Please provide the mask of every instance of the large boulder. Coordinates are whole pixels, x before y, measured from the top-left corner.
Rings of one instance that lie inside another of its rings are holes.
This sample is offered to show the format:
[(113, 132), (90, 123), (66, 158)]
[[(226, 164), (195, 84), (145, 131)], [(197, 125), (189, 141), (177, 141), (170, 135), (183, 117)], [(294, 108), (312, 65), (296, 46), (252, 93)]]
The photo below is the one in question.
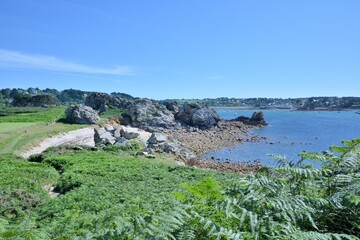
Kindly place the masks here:
[(90, 107), (86, 106), (79, 104), (81, 105), (72, 105), (65, 111), (66, 115), (66, 120), (68, 123), (83, 124), (97, 124), (100, 119), (98, 115), (97, 111), (96, 111)]
[(192, 117), (195, 111), (202, 108), (204, 106), (199, 103), (184, 103), (180, 108), (178, 113), (175, 116), (175, 118), (181, 122), (191, 126), (193, 126), (192, 119)]
[(124, 136), (124, 138), (129, 140), (134, 139), (140, 136), (140, 133), (136, 130), (134, 130), (130, 128), (121, 128), (120, 133), (123, 138)]
[(197, 103), (185, 103), (180, 109), (178, 114), (175, 115), (176, 119), (185, 124), (203, 129), (208, 129), (214, 126), (219, 122), (221, 118), (220, 117), (216, 112), (215, 110), (205, 106), (203, 104)]
[(216, 123), (221, 120), (219, 116), (214, 109), (208, 108), (202, 108), (195, 111), (192, 117), (192, 121), (193, 125), (198, 127), (202, 129), (208, 129), (218, 124)]
[(116, 138), (112, 135), (112, 133), (105, 128), (101, 127), (103, 128), (98, 128), (94, 129), (95, 133), (94, 138), (96, 144), (114, 144), (116, 142)]
[(158, 103), (154, 100), (144, 99), (139, 99), (129, 106), (127, 110), (127, 114), (131, 119), (131, 125), (137, 127), (148, 129), (159, 128), (172, 128), (178, 126), (175, 120), (173, 113), (168, 110), (164, 105)]
[(110, 102), (110, 97), (108, 94), (104, 93), (93, 92), (86, 97), (85, 101), (85, 105), (88, 106), (89, 106), (94, 109), (99, 111), (99, 113), (105, 112), (108, 108), (109, 100)]

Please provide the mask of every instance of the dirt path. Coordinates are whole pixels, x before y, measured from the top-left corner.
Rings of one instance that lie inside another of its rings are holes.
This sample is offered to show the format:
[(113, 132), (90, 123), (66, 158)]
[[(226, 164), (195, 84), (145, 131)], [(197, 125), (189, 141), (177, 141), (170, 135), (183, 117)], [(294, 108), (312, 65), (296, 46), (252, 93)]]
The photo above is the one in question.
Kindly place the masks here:
[(33, 154), (41, 153), (45, 150), (50, 147), (57, 146), (64, 144), (77, 144), (91, 146), (95, 146), (94, 137), (94, 128), (92, 127), (87, 127), (89, 128), (85, 128), (72, 131), (65, 133), (63, 133), (53, 137), (45, 139), (37, 146), (25, 151), (19, 154), (23, 157), (27, 158)]

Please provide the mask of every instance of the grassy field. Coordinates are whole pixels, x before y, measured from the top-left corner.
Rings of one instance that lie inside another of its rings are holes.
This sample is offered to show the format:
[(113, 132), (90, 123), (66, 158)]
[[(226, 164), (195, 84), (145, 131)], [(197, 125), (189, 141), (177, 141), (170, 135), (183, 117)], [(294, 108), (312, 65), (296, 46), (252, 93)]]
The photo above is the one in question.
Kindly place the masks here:
[(83, 125), (77, 125), (62, 123), (57, 121), (65, 117), (64, 111), (66, 107), (46, 108), (21, 108), (13, 107), (11, 108), (4, 108), (0, 109), (0, 153), (14, 153), (18, 154), (22, 151), (38, 144), (42, 139), (53, 136), (60, 133), (78, 129), (84, 127)]
[(0, 122), (45, 122), (49, 123), (54, 122), (60, 119), (65, 117), (65, 112), (66, 106), (60, 106), (62, 107), (44, 108), (33, 107), (31, 108), (14, 107), (0, 108)]
[(1, 122), (0, 125), (0, 134), (3, 133), (10, 133), (16, 130), (21, 129), (26, 129), (26, 128), (36, 124), (37, 123), (27, 122)]

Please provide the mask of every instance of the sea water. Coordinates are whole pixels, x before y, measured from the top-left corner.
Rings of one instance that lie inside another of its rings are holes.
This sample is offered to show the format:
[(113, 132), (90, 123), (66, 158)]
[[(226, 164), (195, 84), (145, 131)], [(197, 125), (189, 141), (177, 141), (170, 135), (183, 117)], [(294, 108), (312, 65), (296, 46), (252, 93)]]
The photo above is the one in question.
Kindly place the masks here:
[[(360, 138), (360, 115), (353, 111), (299, 111), (277, 110), (263, 110), (264, 114), (265, 120), (269, 125), (264, 127), (251, 130), (251, 134), (260, 135), (266, 138), (255, 143), (249, 142), (205, 154), (203, 158), (208, 159), (212, 158), (234, 162), (239, 162), (255, 160), (260, 160), (261, 165), (276, 165), (276, 161), (268, 155), (271, 154), (286, 156), (289, 161), (296, 161), (301, 158), (297, 155), (302, 151), (317, 152), (327, 150), (333, 145), (341, 145), (341, 140), (350, 140), (356, 138)], [(232, 119), (241, 115), (250, 117), (255, 110), (240, 110), (218, 109), (217, 111), (222, 118), (227, 119)]]

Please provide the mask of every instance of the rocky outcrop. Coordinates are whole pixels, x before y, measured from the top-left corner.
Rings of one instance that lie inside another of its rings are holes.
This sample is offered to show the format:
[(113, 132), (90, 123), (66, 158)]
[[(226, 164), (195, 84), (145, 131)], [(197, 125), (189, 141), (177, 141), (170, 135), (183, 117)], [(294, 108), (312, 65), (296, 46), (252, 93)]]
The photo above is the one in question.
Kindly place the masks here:
[(213, 109), (204, 107), (195, 111), (192, 117), (192, 119), (193, 125), (198, 127), (201, 129), (208, 129), (216, 125), (217, 123), (220, 119), (219, 115)]
[(126, 139), (127, 139), (129, 140), (134, 139), (140, 136), (140, 133), (136, 132), (138, 131), (130, 130), (125, 128), (121, 128), (120, 133), (120, 135)]
[(166, 129), (179, 128), (181, 124), (189, 126), (197, 127), (201, 129), (209, 129), (216, 125), (220, 120), (220, 118), (216, 111), (199, 103), (186, 103), (182, 106), (180, 108), (176, 102), (164, 102), (165, 105), (159, 103), (154, 100), (145, 99), (141, 99), (136, 101), (128, 107), (127, 115), (131, 118), (131, 125), (137, 127), (143, 128), (152, 132), (157, 131), (160, 129)]
[(153, 133), (147, 142), (147, 148), (143, 151), (148, 154), (152, 154), (155, 152), (164, 152), (173, 154), (183, 159), (184, 160), (188, 160), (195, 157), (194, 153), (188, 149), (180, 145), (180, 143), (174, 141), (170, 141), (165, 135), (158, 133)]
[(251, 118), (250, 117), (250, 121), (257, 122), (265, 122), (264, 118), (264, 114), (261, 110), (260, 112), (254, 112)]
[(198, 103), (194, 103), (188, 104), (190, 103), (186, 103), (180, 107), (178, 114), (176, 114), (175, 118), (183, 123), (188, 125), (192, 125), (192, 117), (196, 109), (200, 109), (202, 106), (202, 105)]
[(112, 125), (108, 124), (104, 124), (102, 127), (98, 127), (93, 131), (95, 131), (94, 138), (96, 144), (99, 145), (105, 145), (110, 144), (120, 146), (124, 145), (127, 141), (132, 139), (136, 139), (141, 142), (146, 143), (149, 138), (150, 138), (151, 134), (151, 133), (144, 131), (140, 129), (122, 126), (117, 124)]
[(96, 145), (97, 144), (114, 144), (116, 142), (116, 138), (113, 135), (111, 131), (109, 131), (103, 127), (102, 128), (94, 129), (95, 133), (94, 137)]
[(127, 115), (131, 118), (131, 125), (136, 127), (140, 127), (154, 132), (154, 129), (163, 128), (172, 128), (180, 126), (175, 120), (173, 113), (168, 110), (164, 105), (158, 103), (154, 100), (145, 99), (141, 99), (136, 101), (128, 107), (127, 111)]
[(251, 118), (243, 116), (240, 116), (236, 118), (231, 120), (232, 121), (238, 121), (248, 125), (259, 126), (266, 126), (267, 124), (264, 118), (264, 114), (261, 110), (260, 112), (254, 112), (251, 117)]
[(104, 93), (101, 93), (95, 92), (88, 95), (85, 100), (85, 105), (90, 107), (94, 109), (99, 111), (99, 113), (105, 112), (108, 108), (108, 104), (110, 100), (110, 96), (108, 94)]
[(199, 103), (185, 103), (180, 109), (178, 113), (175, 116), (177, 120), (187, 125), (197, 127), (201, 129), (209, 129), (214, 126), (220, 121), (220, 117), (219, 116), (214, 109), (209, 108)]
[(98, 115), (97, 111), (96, 111), (90, 107), (82, 105), (72, 105), (65, 111), (66, 115), (66, 122), (70, 123), (81, 124), (96, 124), (101, 119)]

